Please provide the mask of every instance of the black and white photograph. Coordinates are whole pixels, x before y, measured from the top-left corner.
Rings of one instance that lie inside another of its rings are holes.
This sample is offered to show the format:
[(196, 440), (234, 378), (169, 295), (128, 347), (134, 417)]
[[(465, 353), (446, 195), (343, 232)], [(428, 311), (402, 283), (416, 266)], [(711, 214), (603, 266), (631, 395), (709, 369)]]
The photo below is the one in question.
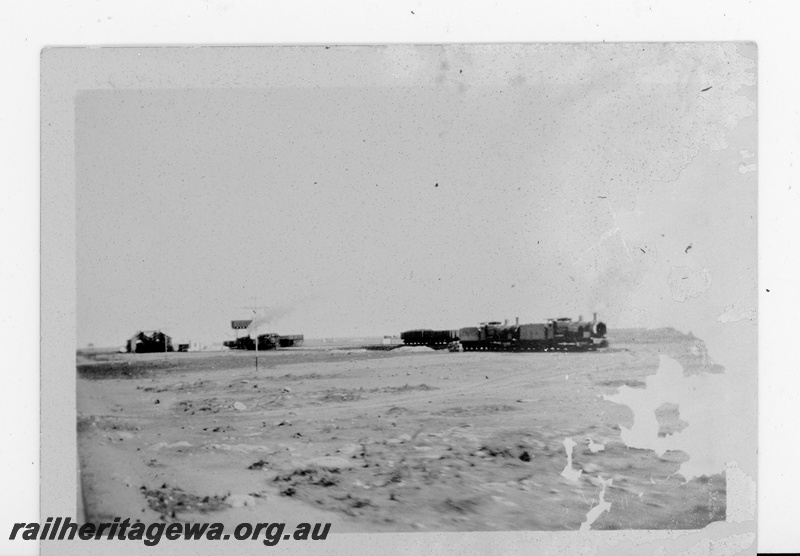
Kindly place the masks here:
[[(74, 501), (80, 521), (225, 524), (286, 522), (286, 534), (306, 522), (308, 543), (341, 534), (518, 532), (554, 553), (585, 550), (657, 554), (660, 541), (713, 531), (707, 550), (752, 550), (755, 533), (758, 365), (757, 45), (751, 42), (631, 43), (560, 43), (54, 48), (42, 51), (43, 282), (74, 297), (74, 312), (42, 324), (43, 334), (58, 335), (58, 321), (72, 321), (73, 362), (55, 356), (51, 367), (74, 376), (74, 407), (42, 416), (61, 425), (42, 431), (76, 452)], [(47, 275), (46, 252), (65, 258), (66, 275)], [(269, 546), (299, 542), (268, 531), (252, 533)], [(42, 404), (66, 394), (43, 383)], [(57, 467), (61, 454), (48, 447), (41, 464)], [(42, 293), (42, 311), (59, 293)]]

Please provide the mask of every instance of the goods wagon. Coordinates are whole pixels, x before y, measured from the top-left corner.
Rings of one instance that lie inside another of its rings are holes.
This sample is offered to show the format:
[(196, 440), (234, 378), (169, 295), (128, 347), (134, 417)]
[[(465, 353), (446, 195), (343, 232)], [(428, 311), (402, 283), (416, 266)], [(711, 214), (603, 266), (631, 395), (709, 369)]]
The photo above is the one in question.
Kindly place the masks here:
[(278, 342), (280, 347), (294, 347), (302, 345), (304, 341), (304, 335), (282, 335), (278, 337)]
[(400, 337), (404, 344), (414, 346), (445, 347), (452, 342), (458, 340), (458, 331), (452, 330), (442, 330), (419, 329), (415, 330), (411, 330), (401, 333)]

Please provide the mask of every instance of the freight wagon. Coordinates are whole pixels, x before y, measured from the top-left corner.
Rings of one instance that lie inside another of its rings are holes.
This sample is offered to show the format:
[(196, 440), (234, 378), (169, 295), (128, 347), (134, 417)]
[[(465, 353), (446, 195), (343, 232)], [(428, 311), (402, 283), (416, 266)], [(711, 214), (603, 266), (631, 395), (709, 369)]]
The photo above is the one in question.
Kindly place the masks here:
[(302, 345), (304, 341), (304, 335), (280, 335), (278, 338), (278, 342), (280, 347), (296, 347)]
[(416, 346), (427, 346), (435, 348), (442, 348), (446, 347), (451, 343), (458, 340), (458, 331), (454, 330), (441, 330), (419, 329), (417, 330), (412, 330), (401, 333), (401, 339), (405, 345)]

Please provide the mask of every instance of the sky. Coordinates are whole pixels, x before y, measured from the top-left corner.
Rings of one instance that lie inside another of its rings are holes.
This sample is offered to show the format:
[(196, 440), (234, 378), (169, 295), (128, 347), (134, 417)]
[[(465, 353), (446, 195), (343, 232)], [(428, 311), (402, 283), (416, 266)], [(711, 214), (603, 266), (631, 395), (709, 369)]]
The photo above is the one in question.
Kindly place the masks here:
[[(363, 66), (364, 76), (347, 74), (335, 84), (307, 72), (301, 85), (295, 76), (269, 80), (269, 86), (115, 89), (83, 91), (75, 99), (76, 145), (77, 345), (118, 346), (139, 329), (164, 329), (178, 340), (221, 341), (231, 337), (230, 320), (251, 317), (253, 306), (261, 306), (271, 331), (315, 337), (392, 335), (411, 328), (456, 328), (487, 320), (540, 321), (549, 317), (598, 315), (611, 326), (689, 326), (702, 315), (717, 314), (733, 303), (744, 311), (756, 302), (756, 179), (746, 166), (756, 163), (754, 47), (745, 45), (561, 45), (496, 47), (402, 47), (378, 49), (294, 49), (287, 57), (318, 68), (331, 56), (329, 72)], [(188, 59), (201, 70), (209, 61), (199, 55)]]

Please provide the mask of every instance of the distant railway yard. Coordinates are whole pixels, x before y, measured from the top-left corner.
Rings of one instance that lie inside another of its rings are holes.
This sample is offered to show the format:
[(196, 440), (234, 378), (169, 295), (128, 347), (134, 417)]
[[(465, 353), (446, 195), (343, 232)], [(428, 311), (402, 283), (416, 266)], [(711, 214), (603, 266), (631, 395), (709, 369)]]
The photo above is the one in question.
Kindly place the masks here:
[[(608, 349), (594, 351), (522, 353), (483, 351), (460, 353), (420, 346), (382, 346), (380, 339), (324, 343), (307, 340), (304, 345), (258, 353), (258, 372), (253, 351), (135, 354), (80, 352), (77, 363), (78, 440), (84, 512), (92, 520), (128, 515), (146, 521), (211, 521), (227, 523), (267, 521), (271, 519), (332, 522), (332, 532), (385, 531), (434, 531), (628, 529), (696, 529), (725, 518), (726, 484), (724, 473), (686, 480), (676, 472), (689, 455), (676, 450), (662, 454), (626, 446), (620, 436), (621, 426), (630, 427), (635, 417), (629, 408), (605, 399), (621, 387), (644, 388), (646, 377), (655, 373), (661, 354), (677, 360), (687, 374), (722, 371), (708, 362), (701, 341), (670, 329), (608, 331)], [(676, 407), (659, 413), (660, 435), (678, 434), (683, 426)], [(611, 504), (606, 511), (587, 515), (602, 502)]]

